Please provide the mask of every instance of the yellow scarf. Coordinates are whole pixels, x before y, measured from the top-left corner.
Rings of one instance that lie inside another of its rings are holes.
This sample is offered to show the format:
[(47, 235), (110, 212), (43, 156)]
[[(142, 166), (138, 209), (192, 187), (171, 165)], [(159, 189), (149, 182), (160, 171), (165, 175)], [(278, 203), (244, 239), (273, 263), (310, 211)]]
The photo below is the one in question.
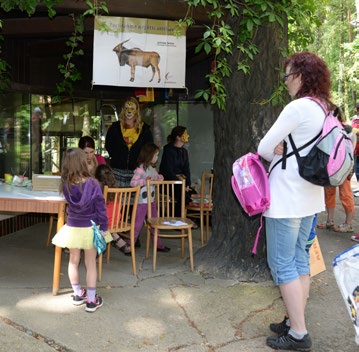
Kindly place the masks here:
[(129, 149), (132, 147), (132, 146), (137, 140), (141, 131), (137, 132), (136, 128), (124, 128), (121, 123), (121, 131), (124, 139)]

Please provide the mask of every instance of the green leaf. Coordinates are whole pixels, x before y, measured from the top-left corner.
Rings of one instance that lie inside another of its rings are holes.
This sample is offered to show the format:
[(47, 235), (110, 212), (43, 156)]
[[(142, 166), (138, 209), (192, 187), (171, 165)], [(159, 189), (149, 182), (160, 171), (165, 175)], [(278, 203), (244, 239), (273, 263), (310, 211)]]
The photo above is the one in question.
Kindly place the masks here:
[(194, 96), (195, 99), (197, 99), (203, 96), (203, 91), (197, 91)]
[(205, 43), (204, 44), (204, 49), (207, 55), (211, 52), (212, 48), (210, 44), (207, 42)]
[(253, 21), (248, 19), (246, 25), (248, 31), (252, 31), (253, 29), (253, 25), (254, 27)]
[(204, 45), (204, 42), (202, 42), (196, 46), (195, 51), (196, 54), (200, 52), (202, 49)]
[(203, 37), (205, 39), (206, 39), (211, 36), (211, 30), (206, 30), (208, 31), (204, 32)]

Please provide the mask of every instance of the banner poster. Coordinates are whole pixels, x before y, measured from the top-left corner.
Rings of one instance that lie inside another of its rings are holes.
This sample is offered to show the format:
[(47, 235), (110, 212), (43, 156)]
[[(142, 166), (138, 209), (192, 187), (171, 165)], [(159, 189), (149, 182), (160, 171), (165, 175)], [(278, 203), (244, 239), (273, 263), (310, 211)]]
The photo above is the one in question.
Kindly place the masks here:
[(94, 28), (93, 75), (93, 85), (164, 88), (185, 88), (186, 42), (185, 29), (176, 37), (176, 22), (174, 21), (104, 16), (96, 16)]

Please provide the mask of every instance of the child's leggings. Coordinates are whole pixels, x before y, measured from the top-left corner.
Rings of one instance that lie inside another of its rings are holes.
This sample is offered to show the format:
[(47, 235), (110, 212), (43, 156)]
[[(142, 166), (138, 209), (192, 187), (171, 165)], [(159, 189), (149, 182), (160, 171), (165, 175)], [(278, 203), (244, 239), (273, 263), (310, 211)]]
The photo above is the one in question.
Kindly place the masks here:
[[(135, 232), (134, 230), (135, 242), (136, 242), (139, 236), (141, 230), (144, 224), (144, 221), (146, 217), (148, 209), (148, 205), (146, 203), (144, 204), (138, 204), (135, 223)], [(152, 217), (158, 217), (157, 209), (156, 206), (155, 202), (151, 202), (151, 207)], [(160, 238), (158, 238), (157, 248), (163, 248), (164, 246), (162, 243)]]

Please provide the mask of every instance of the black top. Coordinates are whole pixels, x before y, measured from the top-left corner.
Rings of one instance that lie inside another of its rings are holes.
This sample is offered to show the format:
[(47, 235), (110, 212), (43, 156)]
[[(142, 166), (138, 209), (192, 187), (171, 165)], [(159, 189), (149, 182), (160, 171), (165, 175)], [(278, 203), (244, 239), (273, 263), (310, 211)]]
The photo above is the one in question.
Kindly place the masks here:
[(176, 174), (182, 174), (186, 176), (186, 186), (191, 186), (191, 179), (188, 152), (185, 148), (181, 147), (176, 147), (172, 142), (163, 147), (163, 153), (159, 169), (159, 173), (163, 175), (165, 180), (178, 180)]
[(153, 142), (153, 138), (150, 126), (145, 123), (143, 123), (142, 129), (138, 137), (137, 141), (133, 144), (130, 150), (123, 137), (120, 124), (120, 121), (115, 121), (110, 127), (106, 135), (105, 147), (108, 152), (111, 159), (110, 164), (111, 167), (123, 170), (134, 170), (137, 166), (137, 160), (141, 149), (144, 144)]

